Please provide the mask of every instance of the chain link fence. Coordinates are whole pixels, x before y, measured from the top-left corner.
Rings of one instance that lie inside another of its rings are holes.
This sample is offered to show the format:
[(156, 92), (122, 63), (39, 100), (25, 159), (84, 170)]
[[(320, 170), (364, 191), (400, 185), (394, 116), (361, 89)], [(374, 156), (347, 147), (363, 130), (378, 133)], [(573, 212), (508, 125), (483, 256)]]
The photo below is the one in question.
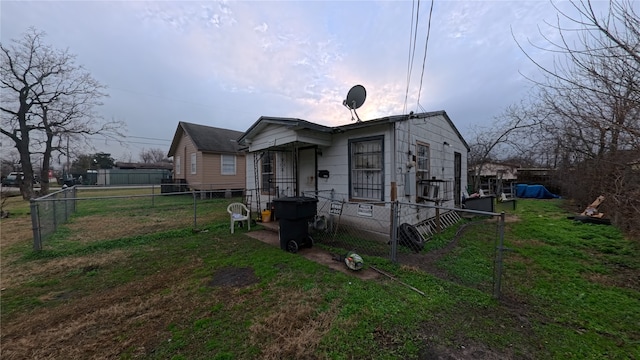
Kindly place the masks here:
[(43, 239), (54, 233), (58, 228), (58, 226), (67, 222), (71, 216), (76, 211), (77, 199), (77, 189), (75, 186), (60, 190), (45, 196), (30, 201), (30, 209), (34, 239), (33, 245), (35, 250), (41, 250)]
[[(317, 214), (309, 224), (310, 233), (315, 243), (326, 248), (333, 253), (342, 254), (353, 252), (365, 257), (370, 256), (384, 258), (401, 265), (420, 269), (440, 277), (465, 283), (494, 292), (494, 297), (499, 297), (501, 285), (504, 234), (505, 214), (495, 212), (443, 207), (434, 205), (393, 202), (353, 202), (345, 201), (346, 195), (330, 192), (304, 195), (318, 198)], [(464, 261), (475, 262), (463, 270), (457, 269)], [(469, 268), (474, 269), (474, 274), (464, 274)], [(465, 244), (465, 250), (461, 250), (460, 244)]]
[[(501, 285), (505, 214), (491, 211), (482, 211), (421, 204), (394, 202), (347, 202), (348, 196), (331, 191), (302, 194), (317, 199), (315, 214), (303, 224), (316, 245), (338, 256), (354, 251), (371, 263), (378, 262), (374, 258), (390, 261), (406, 267), (420, 269), (439, 277), (491, 291), (499, 298)], [(217, 223), (229, 227), (229, 215), (226, 210), (231, 202), (247, 203), (250, 193), (246, 191), (197, 190), (170, 192), (157, 186), (105, 188), (71, 187), (32, 201), (31, 206), (34, 240), (34, 250), (40, 250), (62, 224), (66, 224), (65, 241), (78, 241), (85, 242), (124, 238), (167, 230), (189, 228), (196, 230), (204, 224)], [(305, 229), (297, 229), (298, 221), (280, 222), (280, 227), (296, 225), (296, 229), (287, 229), (296, 233), (306, 233)], [(71, 223), (67, 223), (73, 213), (77, 214)]]
[(317, 214), (310, 225), (312, 236), (315, 242), (322, 244), (339, 252), (353, 251), (361, 255), (373, 256), (387, 258), (391, 256), (392, 222), (392, 204), (381, 202), (353, 202), (345, 201), (346, 195), (333, 192), (322, 192), (314, 196), (318, 199), (317, 208)]
[[(196, 231), (206, 222), (228, 219), (227, 207), (231, 202), (244, 202), (244, 192), (240, 190), (197, 190), (184, 188), (184, 184), (164, 184), (160, 185), (104, 187), (83, 187), (73, 186), (30, 201), (33, 233), (33, 248), (38, 252), (63, 224), (71, 231), (66, 236), (75, 241), (106, 240), (151, 233), (166, 230), (190, 227)], [(78, 215), (70, 225), (69, 220), (74, 213)]]

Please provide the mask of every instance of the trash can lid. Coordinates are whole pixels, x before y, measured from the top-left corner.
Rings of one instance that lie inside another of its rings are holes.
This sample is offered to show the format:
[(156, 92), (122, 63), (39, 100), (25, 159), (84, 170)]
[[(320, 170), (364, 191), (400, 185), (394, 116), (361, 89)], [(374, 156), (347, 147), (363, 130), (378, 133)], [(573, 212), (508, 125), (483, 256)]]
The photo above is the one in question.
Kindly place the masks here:
[(299, 196), (295, 197), (283, 197), (271, 200), (274, 202), (318, 202), (317, 198), (302, 196)]

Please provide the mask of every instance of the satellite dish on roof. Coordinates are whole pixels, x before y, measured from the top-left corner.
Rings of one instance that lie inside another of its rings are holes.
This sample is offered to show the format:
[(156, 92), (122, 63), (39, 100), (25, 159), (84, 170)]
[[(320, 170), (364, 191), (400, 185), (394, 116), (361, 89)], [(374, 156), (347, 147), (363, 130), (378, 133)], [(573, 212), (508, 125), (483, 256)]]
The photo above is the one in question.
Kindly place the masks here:
[[(348, 108), (354, 113), (359, 123), (361, 121), (357, 114), (356, 109), (362, 106), (366, 98), (366, 89), (361, 85), (355, 85), (348, 91), (347, 98), (343, 101), (343, 105)], [(354, 119), (352, 113), (352, 121)]]

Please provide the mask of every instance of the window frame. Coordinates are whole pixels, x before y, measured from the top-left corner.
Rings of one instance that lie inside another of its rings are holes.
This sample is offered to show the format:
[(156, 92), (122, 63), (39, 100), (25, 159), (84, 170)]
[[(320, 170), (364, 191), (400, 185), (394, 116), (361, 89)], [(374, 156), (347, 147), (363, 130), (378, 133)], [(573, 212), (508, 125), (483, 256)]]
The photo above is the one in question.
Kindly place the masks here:
[[(230, 176), (236, 175), (237, 173), (237, 159), (236, 155), (232, 154), (221, 154), (220, 161), (221, 167), (220, 171), (221, 175)], [(230, 171), (225, 171), (225, 165), (229, 166), (232, 165), (234, 170)], [(233, 164), (225, 164), (225, 158), (227, 158), (227, 161), (230, 157), (231, 158), (233, 162)]]
[(190, 166), (192, 176), (193, 175), (197, 174), (197, 153), (193, 152), (195, 153), (191, 153), (191, 161)]
[[(425, 142), (417, 141), (415, 147), (416, 153), (415, 151), (416, 157), (416, 168), (415, 166), (416, 173), (416, 181), (425, 180), (429, 180), (431, 177), (431, 172), (430, 149), (430, 144)], [(420, 149), (421, 147), (426, 148), (426, 156), (421, 155)], [(425, 167), (421, 166), (421, 158), (426, 162)]]
[(175, 158), (175, 173), (176, 175), (180, 175), (181, 173), (181, 157), (178, 155), (176, 155)]
[[(350, 139), (348, 141), (349, 197), (351, 201), (384, 201), (385, 192), (384, 179), (385, 178), (384, 135), (373, 136)], [(366, 151), (359, 153), (355, 152), (357, 144), (377, 142), (380, 150)], [(376, 157), (380, 167), (357, 167), (359, 162), (371, 160), (375, 163)], [(368, 183), (358, 183), (358, 179), (370, 178), (367, 174), (374, 173), (373, 176), (379, 179), (374, 178)], [(359, 189), (369, 193), (365, 195), (357, 193)]]

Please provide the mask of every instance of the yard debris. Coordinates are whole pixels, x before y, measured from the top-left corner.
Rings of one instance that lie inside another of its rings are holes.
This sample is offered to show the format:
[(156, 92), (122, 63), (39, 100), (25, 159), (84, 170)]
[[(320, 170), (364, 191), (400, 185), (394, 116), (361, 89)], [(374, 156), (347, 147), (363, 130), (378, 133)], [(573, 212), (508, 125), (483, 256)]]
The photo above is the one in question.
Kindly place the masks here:
[(598, 208), (602, 203), (605, 199), (605, 195), (600, 195), (588, 206), (586, 208), (580, 215), (567, 217), (572, 220), (579, 221), (585, 223), (590, 223), (597, 224), (610, 225), (611, 223), (610, 219), (603, 218), (605, 214), (601, 212), (599, 212)]
[(344, 261), (347, 267), (352, 270), (356, 271), (362, 269), (363, 265), (363, 260), (361, 256), (353, 252), (349, 252), (346, 256)]
[(600, 205), (605, 199), (604, 195), (600, 195), (579, 215), (586, 216), (588, 216), (596, 218), (601, 218), (605, 215), (597, 210)]
[(383, 275), (395, 281), (396, 281), (412, 290), (422, 295), (422, 296), (426, 296), (426, 294), (422, 291), (414, 287), (399, 280), (392, 275), (385, 272), (372, 265), (368, 266), (374, 270)]
[(340, 262), (344, 262), (347, 267), (353, 271), (357, 271), (362, 269), (364, 265), (362, 257), (354, 252), (350, 250), (346, 255), (332, 254), (332, 259)]

